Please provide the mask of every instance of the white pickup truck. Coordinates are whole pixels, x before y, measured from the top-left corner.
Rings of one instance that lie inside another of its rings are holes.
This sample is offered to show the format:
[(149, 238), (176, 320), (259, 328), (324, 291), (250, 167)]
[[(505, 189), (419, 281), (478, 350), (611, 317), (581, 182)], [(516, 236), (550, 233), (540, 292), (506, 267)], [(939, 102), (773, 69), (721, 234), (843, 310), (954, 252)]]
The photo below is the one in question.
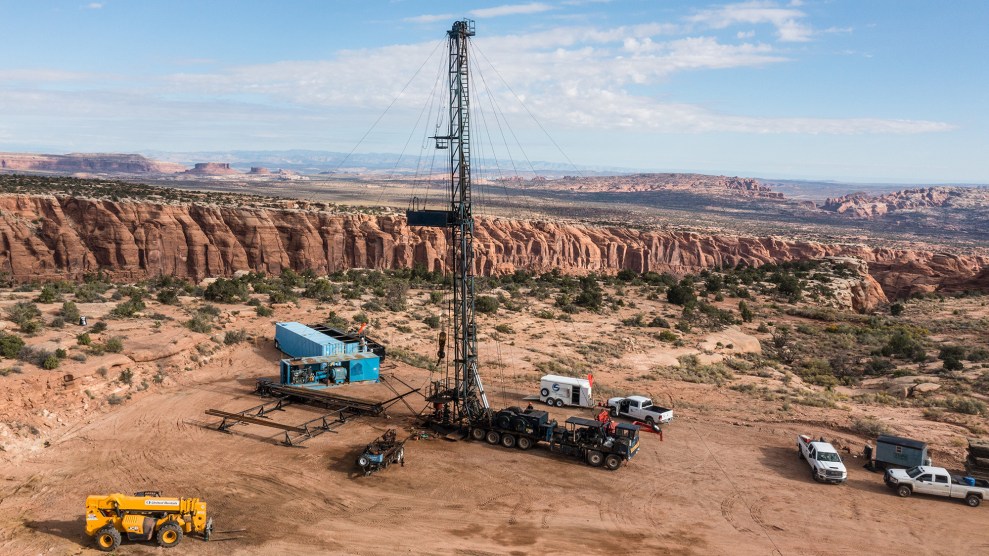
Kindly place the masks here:
[(909, 497), (913, 492), (962, 499), (971, 507), (978, 507), (983, 499), (989, 495), (989, 482), (983, 479), (963, 478), (951, 475), (945, 468), (926, 466), (919, 466), (908, 469), (887, 469), (884, 476), (884, 481), (887, 486), (895, 490), (900, 497)]
[(673, 410), (654, 405), (651, 399), (643, 396), (611, 397), (606, 404), (612, 416), (622, 416), (641, 421), (653, 426), (671, 422), (673, 418)]
[(810, 467), (812, 477), (815, 481), (839, 484), (847, 480), (847, 471), (838, 453), (832, 445), (823, 441), (815, 441), (807, 435), (798, 435), (797, 439), (798, 457), (807, 461)]

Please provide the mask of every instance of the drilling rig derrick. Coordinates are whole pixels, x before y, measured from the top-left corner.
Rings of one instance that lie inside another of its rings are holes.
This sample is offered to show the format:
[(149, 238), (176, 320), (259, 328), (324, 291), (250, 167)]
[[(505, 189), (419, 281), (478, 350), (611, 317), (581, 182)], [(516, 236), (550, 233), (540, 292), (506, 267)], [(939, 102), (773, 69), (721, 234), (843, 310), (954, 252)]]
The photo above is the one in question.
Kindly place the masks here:
[(407, 213), (408, 225), (448, 228), (451, 238), (451, 265), (453, 272), (452, 321), (454, 353), (452, 373), (432, 382), (426, 399), (435, 408), (431, 418), (435, 424), (465, 426), (485, 416), (490, 408), (481, 382), (477, 364), (477, 334), (475, 318), (475, 276), (473, 244), (474, 226), (471, 197), (471, 177), (468, 50), (469, 38), (474, 36), (474, 22), (466, 19), (454, 22), (451, 30), (447, 32), (449, 51), (449, 126), (447, 135), (432, 137), (436, 142), (436, 149), (448, 150), (450, 174), (449, 205), (448, 210), (430, 210), (413, 206)]

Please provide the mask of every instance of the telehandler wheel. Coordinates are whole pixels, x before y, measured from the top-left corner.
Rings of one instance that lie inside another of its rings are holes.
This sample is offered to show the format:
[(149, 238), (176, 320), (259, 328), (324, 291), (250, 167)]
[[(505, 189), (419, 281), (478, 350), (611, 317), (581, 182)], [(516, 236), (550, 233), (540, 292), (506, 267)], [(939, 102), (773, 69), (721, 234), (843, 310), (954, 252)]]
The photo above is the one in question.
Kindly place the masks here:
[(479, 441), (484, 439), (486, 435), (486, 431), (481, 428), (473, 428), (471, 431), (471, 438), (475, 440)]
[(516, 444), (516, 439), (514, 435), (508, 434), (503, 434), (501, 438), (501, 443), (503, 447), (509, 448), (513, 448)]
[(900, 485), (897, 490), (897, 494), (901, 497), (908, 497), (912, 494), (912, 489), (906, 485)]
[(607, 469), (613, 471), (619, 469), (622, 463), (621, 457), (613, 454), (608, 454), (610, 455), (606, 456), (604, 464)]
[(500, 434), (496, 431), (492, 430), (487, 432), (486, 437), (487, 442), (494, 445), (498, 444), (500, 440)]
[(981, 504), (981, 499), (978, 495), (974, 494), (969, 494), (965, 499), (967, 504), (971, 507), (977, 507)]
[(170, 548), (177, 545), (182, 541), (183, 533), (179, 525), (173, 522), (168, 522), (161, 526), (158, 531), (156, 539), (159, 546), (166, 548)]
[(517, 439), (516, 446), (521, 450), (527, 450), (532, 447), (532, 441), (529, 437), (521, 436)]
[(590, 466), (595, 467), (601, 466), (604, 460), (604, 457), (602, 453), (597, 451), (590, 451), (587, 455), (587, 462)]
[(107, 525), (97, 531), (95, 537), (97, 548), (104, 552), (111, 552), (115, 550), (120, 546), (122, 538), (120, 532), (115, 529), (112, 525)]

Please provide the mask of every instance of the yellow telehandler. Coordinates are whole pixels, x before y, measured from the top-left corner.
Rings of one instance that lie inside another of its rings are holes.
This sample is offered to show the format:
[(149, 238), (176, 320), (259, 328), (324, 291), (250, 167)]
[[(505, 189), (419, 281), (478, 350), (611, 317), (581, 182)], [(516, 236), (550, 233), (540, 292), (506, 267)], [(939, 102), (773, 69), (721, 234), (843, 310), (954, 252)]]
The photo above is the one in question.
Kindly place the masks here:
[(212, 519), (207, 517), (206, 504), (197, 498), (176, 498), (162, 497), (159, 491), (145, 491), (129, 496), (117, 493), (108, 495), (89, 495), (86, 501), (86, 533), (95, 538), (98, 550), (110, 552), (118, 548), (125, 533), (128, 540), (150, 541), (154, 538), (160, 546), (167, 548), (176, 546), (182, 539), (184, 534), (199, 533), (208, 541), (213, 530)]

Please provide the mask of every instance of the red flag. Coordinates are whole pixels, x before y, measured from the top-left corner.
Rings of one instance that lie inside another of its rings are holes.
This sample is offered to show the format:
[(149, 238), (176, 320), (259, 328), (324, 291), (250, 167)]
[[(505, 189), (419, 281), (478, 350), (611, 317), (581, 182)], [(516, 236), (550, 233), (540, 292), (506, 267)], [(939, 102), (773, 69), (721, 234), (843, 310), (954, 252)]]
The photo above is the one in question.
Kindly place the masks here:
[(593, 377), (589, 372), (588, 377), (589, 386), (593, 386)]

